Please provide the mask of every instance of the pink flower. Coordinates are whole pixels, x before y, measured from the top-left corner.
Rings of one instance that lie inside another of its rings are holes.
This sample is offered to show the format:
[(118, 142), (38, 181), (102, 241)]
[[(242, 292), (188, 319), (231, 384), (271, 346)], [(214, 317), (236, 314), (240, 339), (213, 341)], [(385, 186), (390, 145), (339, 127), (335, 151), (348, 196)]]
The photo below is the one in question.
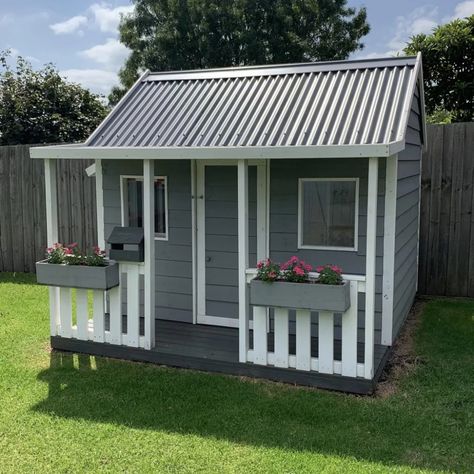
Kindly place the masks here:
[(280, 270), (286, 270), (288, 267), (288, 262), (286, 262), (282, 264), (280, 268), (282, 269)]
[(317, 266), (316, 269), (317, 272), (320, 273), (324, 270), (324, 266)]
[(300, 267), (295, 267), (294, 271), (296, 275), (300, 276), (304, 276), (305, 274), (304, 270)]
[(77, 247), (78, 245), (78, 243), (76, 242), (72, 243), (68, 246), (70, 249), (73, 249)]
[(306, 264), (305, 266), (304, 264), (304, 269), (308, 272), (310, 272), (312, 270), (312, 266), (308, 264)]
[(269, 272), (268, 276), (272, 279), (275, 279), (277, 275), (276, 274), (274, 271), (270, 271), (272, 272)]
[(298, 261), (298, 257), (294, 256), (292, 256), (289, 260), (290, 263), (297, 263)]
[(65, 247), (64, 252), (66, 255), (70, 255), (74, 253), (73, 252), (70, 248), (66, 248)]
[(332, 270), (337, 273), (342, 273), (342, 269), (336, 265), (332, 265), (330, 266), (331, 270)]
[(263, 266), (264, 265), (262, 261), (259, 261), (257, 264), (257, 268), (261, 269)]

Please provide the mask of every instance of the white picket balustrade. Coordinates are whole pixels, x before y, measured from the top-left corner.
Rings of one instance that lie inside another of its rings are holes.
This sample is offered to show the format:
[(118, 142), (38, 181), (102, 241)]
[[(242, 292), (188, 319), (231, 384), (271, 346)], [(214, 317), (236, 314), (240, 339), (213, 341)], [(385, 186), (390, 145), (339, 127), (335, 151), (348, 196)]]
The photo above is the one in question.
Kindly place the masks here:
[[(120, 263), (120, 285), (107, 291), (66, 288), (50, 288), (51, 336), (58, 335), (65, 338), (76, 338), (80, 340), (131, 346), (136, 347), (145, 347), (145, 337), (139, 335), (140, 323), (140, 275), (143, 275), (144, 269), (143, 264), (125, 263)], [(124, 333), (122, 310), (124, 308), (126, 315), (128, 332)], [(125, 274), (127, 283), (126, 294), (126, 301), (122, 301), (124, 278)], [(107, 306), (109, 313), (109, 327), (107, 331), (105, 326)], [(92, 296), (92, 316), (89, 310), (89, 296)], [(74, 309), (77, 322), (73, 324)], [(75, 291), (75, 299), (72, 292)]]
[[(318, 311), (318, 357), (313, 357), (311, 353), (311, 314), (309, 310), (296, 309), (295, 326), (295, 350), (290, 355), (290, 325), (289, 310), (285, 308), (275, 307), (273, 312), (274, 316), (274, 348), (272, 352), (268, 350), (268, 321), (267, 312), (268, 308), (259, 306), (253, 306), (253, 348), (248, 351), (247, 361), (255, 364), (309, 371), (313, 371), (326, 374), (337, 374), (352, 377), (365, 377), (365, 363), (357, 363), (358, 315), (358, 293), (365, 293), (365, 277), (358, 275), (344, 275), (344, 279), (350, 282), (350, 307), (341, 315), (340, 342), (341, 346), (340, 357), (336, 360), (334, 356), (335, 334), (335, 313), (328, 311)], [(249, 282), (255, 275), (254, 269), (248, 269), (247, 276)], [(370, 336), (365, 339), (371, 340)]]

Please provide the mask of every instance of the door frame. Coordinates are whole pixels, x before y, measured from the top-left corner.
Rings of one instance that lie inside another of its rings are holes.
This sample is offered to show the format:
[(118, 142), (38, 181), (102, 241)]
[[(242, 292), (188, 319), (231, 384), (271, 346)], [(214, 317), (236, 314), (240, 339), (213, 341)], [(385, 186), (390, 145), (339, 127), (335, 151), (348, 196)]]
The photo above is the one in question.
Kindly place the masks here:
[[(195, 316), (194, 323), (238, 328), (240, 319), (215, 316), (206, 314), (206, 262), (205, 241), (206, 237), (205, 220), (205, 166), (237, 166), (237, 160), (196, 160), (195, 182), (195, 197), (196, 227), (195, 232), (196, 238), (195, 267), (196, 285), (194, 286), (196, 294), (194, 301), (195, 306), (194, 311)], [(250, 160), (249, 166), (257, 166), (257, 261), (267, 257), (269, 245), (269, 171), (269, 160)]]

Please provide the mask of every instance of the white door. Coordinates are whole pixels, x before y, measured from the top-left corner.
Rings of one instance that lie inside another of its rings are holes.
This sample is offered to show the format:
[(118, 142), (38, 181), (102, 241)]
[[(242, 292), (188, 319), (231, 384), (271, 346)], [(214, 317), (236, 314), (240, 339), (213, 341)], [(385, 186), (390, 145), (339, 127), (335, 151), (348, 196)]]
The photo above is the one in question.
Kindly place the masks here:
[[(233, 161), (198, 161), (196, 174), (197, 214), (197, 323), (234, 327), (238, 327), (238, 225), (237, 212), (238, 200), (237, 177), (237, 163)], [(257, 215), (259, 210), (266, 226), (266, 209), (257, 203), (257, 174), (261, 180), (265, 178), (265, 164), (255, 162), (255, 166), (249, 166), (249, 266), (255, 268), (257, 261)], [(260, 239), (266, 244), (266, 237), (262, 234)], [(265, 252), (261, 244), (262, 250), (258, 253)]]

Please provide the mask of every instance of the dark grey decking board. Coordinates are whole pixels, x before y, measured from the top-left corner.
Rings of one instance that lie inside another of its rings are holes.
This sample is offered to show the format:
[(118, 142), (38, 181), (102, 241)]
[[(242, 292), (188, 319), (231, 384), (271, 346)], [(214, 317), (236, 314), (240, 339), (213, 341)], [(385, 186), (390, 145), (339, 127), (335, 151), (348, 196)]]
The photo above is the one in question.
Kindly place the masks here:
[[(64, 338), (56, 336), (51, 338), (51, 344), (54, 349), (129, 360), (148, 362), (176, 367), (267, 379), (281, 382), (360, 394), (372, 393), (374, 386), (381, 374), (389, 353), (389, 347), (375, 345), (375, 376), (372, 381), (359, 378), (355, 379), (338, 375), (329, 375), (290, 369), (285, 369), (238, 363), (238, 329), (225, 327), (197, 325), (172, 321), (156, 320), (156, 347), (151, 351), (123, 346)], [(312, 338), (312, 355), (317, 357), (317, 338)], [(358, 344), (358, 362), (362, 361), (364, 348), (363, 344)], [(340, 342), (336, 341), (335, 348), (335, 359), (340, 358)], [(290, 336), (290, 353), (295, 353), (295, 338)], [(273, 334), (269, 333), (269, 351), (273, 350)], [(139, 331), (143, 334), (143, 320)], [(126, 323), (124, 319), (124, 331), (126, 331)]]

